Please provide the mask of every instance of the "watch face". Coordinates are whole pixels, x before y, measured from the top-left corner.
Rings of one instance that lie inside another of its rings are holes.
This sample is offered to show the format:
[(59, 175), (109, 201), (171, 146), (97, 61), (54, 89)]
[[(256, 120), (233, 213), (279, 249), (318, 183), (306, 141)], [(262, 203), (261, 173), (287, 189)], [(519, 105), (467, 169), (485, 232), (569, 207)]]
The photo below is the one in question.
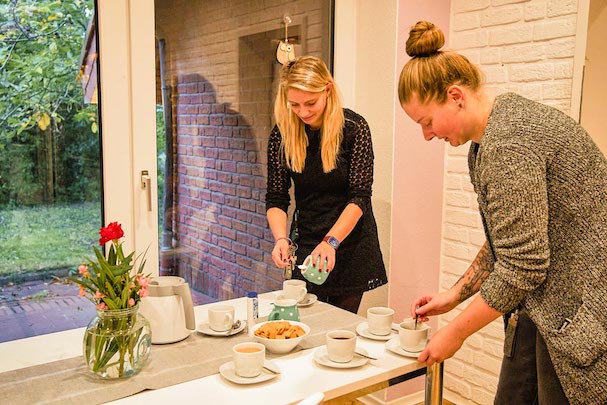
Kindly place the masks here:
[(338, 249), (336, 248), (340, 245), (339, 241), (334, 237), (331, 236), (327, 238), (327, 243), (329, 243), (333, 248)]

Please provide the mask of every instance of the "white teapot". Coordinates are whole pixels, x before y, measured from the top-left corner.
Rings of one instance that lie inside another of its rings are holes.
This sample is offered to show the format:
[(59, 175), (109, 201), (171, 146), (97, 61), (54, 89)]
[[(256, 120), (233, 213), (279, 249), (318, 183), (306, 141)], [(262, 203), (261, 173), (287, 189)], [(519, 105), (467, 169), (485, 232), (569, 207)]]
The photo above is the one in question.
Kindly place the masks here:
[(152, 344), (158, 344), (173, 343), (184, 339), (188, 337), (191, 331), (195, 329), (195, 318), (191, 293), (188, 285), (183, 278), (174, 276), (159, 276), (151, 279), (148, 285), (149, 295), (141, 299), (139, 311), (150, 321), (151, 330)]

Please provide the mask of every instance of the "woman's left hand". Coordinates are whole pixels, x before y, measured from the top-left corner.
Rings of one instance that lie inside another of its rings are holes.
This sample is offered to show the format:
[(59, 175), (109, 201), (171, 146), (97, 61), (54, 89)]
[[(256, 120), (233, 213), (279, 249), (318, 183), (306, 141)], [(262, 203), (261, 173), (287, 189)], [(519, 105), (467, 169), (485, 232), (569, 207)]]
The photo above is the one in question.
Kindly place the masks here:
[(434, 333), (425, 348), (417, 359), (421, 363), (425, 363), (428, 367), (435, 363), (441, 362), (453, 356), (461, 347), (465, 339), (458, 334), (456, 330), (448, 325)]
[[(336, 254), (335, 249), (325, 242), (321, 242), (312, 252), (311, 255), (313, 259), (313, 265), (315, 266), (319, 263), (326, 263), (326, 271), (328, 272), (332, 271), (335, 265), (336, 259)], [(320, 269), (325, 268), (321, 265), (318, 265)]]

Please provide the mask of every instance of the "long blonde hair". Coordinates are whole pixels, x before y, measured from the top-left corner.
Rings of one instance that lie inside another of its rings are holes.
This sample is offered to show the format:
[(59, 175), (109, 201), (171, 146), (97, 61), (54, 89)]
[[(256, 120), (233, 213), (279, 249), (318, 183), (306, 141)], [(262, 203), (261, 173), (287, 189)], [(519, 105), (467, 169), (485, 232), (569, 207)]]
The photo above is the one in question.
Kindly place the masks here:
[(480, 70), (464, 56), (450, 50), (442, 51), (438, 50), (445, 44), (445, 39), (442, 31), (432, 23), (425, 21), (420, 21), (411, 28), (406, 45), (406, 53), (412, 57), (402, 69), (399, 80), (398, 93), (401, 105), (408, 102), (415, 94), (421, 103), (429, 101), (434, 101), (441, 104), (447, 100), (447, 89), (454, 84), (465, 86), (475, 91), (480, 89), (482, 80)]
[(321, 127), (321, 156), (324, 172), (327, 173), (336, 168), (340, 145), (343, 137), (343, 128), (345, 120), (341, 100), (338, 89), (331, 74), (323, 61), (318, 58), (310, 56), (304, 56), (287, 63), (282, 67), (274, 107), (274, 116), (282, 138), (281, 148), (283, 149), (286, 159), (286, 165), (294, 172), (301, 173), (305, 167), (306, 151), (308, 140), (305, 130), (305, 123), (289, 108), (287, 95), (290, 88), (313, 93), (319, 93), (329, 89)]

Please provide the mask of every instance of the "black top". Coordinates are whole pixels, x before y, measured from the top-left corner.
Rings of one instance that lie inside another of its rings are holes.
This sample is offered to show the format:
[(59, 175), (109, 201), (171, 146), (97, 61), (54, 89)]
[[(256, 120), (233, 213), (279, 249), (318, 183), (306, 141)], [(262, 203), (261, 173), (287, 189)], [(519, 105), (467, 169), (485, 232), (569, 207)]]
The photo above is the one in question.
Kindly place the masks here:
[[(338, 219), (348, 203), (356, 203), (364, 213), (350, 234), (344, 239), (336, 253), (336, 263), (326, 282), (320, 286), (307, 282), (308, 292), (330, 295), (344, 295), (373, 289), (388, 282), (379, 243), (376, 224), (371, 205), (371, 198), (373, 178), (373, 154), (371, 133), (367, 123), (363, 117), (348, 109), (344, 109), (345, 119), (342, 141), (336, 169), (327, 174), (323, 172), (320, 150), (320, 130), (315, 131), (306, 126), (306, 132), (308, 139), (305, 167), (302, 173), (295, 173), (286, 167), (284, 152), (280, 149), (281, 135), (276, 126), (271, 132), (268, 147), (268, 176), (266, 200), (266, 209), (277, 207), (287, 212), (290, 201), (289, 190), (292, 179), (295, 187), (296, 208), (299, 212), (299, 235), (297, 255), (297, 265), (301, 263), (321, 241)], [(292, 274), (294, 278), (304, 279), (297, 267)]]

